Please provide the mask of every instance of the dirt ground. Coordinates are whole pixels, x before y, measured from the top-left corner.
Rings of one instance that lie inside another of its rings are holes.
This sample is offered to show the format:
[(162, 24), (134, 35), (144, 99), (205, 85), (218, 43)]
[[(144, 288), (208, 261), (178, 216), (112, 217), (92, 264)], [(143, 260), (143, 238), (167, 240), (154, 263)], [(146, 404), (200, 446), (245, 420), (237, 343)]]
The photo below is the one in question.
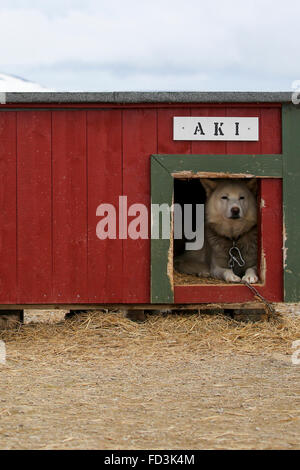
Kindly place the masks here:
[(291, 358), (293, 341), (300, 340), (300, 318), (278, 318), (269, 322), (244, 323), (219, 315), (178, 314), (149, 316), (144, 324), (135, 324), (119, 313), (94, 312), (82, 314), (57, 325), (23, 325), (18, 331), (2, 331), (0, 337), (6, 343), (7, 363), (0, 367), (0, 449), (215, 449), (300, 449), (300, 365), (293, 365)]

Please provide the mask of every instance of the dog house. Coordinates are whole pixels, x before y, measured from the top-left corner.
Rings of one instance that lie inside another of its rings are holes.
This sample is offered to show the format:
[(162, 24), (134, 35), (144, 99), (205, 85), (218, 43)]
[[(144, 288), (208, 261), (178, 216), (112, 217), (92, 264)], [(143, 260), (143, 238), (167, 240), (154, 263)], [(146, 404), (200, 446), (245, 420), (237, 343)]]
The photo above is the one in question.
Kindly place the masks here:
[[(141, 309), (168, 306), (179, 308), (192, 308), (198, 305), (242, 306), (246, 308), (257, 305), (256, 294), (243, 284), (235, 284), (180, 281), (173, 271), (172, 217), (169, 238), (152, 238), (135, 225), (135, 235), (140, 229), (140, 236), (128, 236), (127, 228), (142, 206), (149, 210), (146, 220), (150, 231), (151, 204), (173, 204), (174, 188), (179, 180), (187, 182), (202, 178), (257, 178), (259, 187), (258, 204), (259, 219), (258, 262), (261, 281), (254, 287), (268, 302), (300, 302), (300, 251), (298, 245), (300, 222), (300, 110), (288, 93), (8, 93), (0, 96), (0, 153), (1, 175), (0, 198), (0, 300), (1, 308), (56, 307), (78, 309), (112, 305)], [(107, 238), (98, 236), (99, 223), (112, 207), (116, 210), (110, 214), (116, 226)], [(120, 203), (127, 208), (120, 217)]]

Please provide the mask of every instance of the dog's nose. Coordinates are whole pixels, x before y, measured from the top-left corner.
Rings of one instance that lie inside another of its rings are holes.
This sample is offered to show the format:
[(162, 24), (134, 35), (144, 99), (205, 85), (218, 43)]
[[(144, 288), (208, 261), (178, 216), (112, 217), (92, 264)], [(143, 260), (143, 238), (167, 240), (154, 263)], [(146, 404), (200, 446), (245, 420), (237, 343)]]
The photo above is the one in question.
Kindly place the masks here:
[(231, 210), (232, 216), (239, 216), (240, 212), (240, 208), (238, 207), (232, 207)]

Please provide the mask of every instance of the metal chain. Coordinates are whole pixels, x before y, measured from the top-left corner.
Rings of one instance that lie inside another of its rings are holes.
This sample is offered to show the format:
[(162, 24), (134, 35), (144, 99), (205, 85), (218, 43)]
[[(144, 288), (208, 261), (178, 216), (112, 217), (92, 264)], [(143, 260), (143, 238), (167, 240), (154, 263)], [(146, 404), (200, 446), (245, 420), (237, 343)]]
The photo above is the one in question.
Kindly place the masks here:
[(266, 300), (257, 290), (254, 286), (250, 284), (246, 281), (242, 281), (242, 283), (246, 285), (255, 295), (255, 297), (263, 303), (268, 311), (270, 316), (275, 315), (276, 315), (276, 311), (271, 303)]
[[(229, 253), (229, 261), (228, 265), (232, 270), (234, 266), (236, 262), (239, 267), (243, 267), (247, 264), (246, 263), (242, 256), (240, 249), (236, 246), (236, 242), (234, 240), (233, 242), (233, 246), (230, 248)], [(276, 315), (276, 312), (274, 308), (257, 290), (254, 286), (250, 284), (246, 281), (242, 281), (242, 283), (250, 289), (258, 300), (263, 303), (267, 310), (270, 316), (275, 315)]]

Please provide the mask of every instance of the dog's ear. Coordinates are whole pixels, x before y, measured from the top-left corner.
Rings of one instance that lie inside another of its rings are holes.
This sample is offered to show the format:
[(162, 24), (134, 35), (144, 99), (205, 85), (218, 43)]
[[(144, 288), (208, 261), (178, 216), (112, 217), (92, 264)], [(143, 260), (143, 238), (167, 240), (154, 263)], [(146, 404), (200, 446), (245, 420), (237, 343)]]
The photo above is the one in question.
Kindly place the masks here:
[(218, 182), (212, 179), (200, 179), (200, 181), (205, 191), (207, 196), (211, 196), (209, 195), (216, 189)]
[(251, 192), (255, 195), (257, 194), (257, 180), (255, 178), (251, 178), (251, 179), (246, 180), (246, 185)]

